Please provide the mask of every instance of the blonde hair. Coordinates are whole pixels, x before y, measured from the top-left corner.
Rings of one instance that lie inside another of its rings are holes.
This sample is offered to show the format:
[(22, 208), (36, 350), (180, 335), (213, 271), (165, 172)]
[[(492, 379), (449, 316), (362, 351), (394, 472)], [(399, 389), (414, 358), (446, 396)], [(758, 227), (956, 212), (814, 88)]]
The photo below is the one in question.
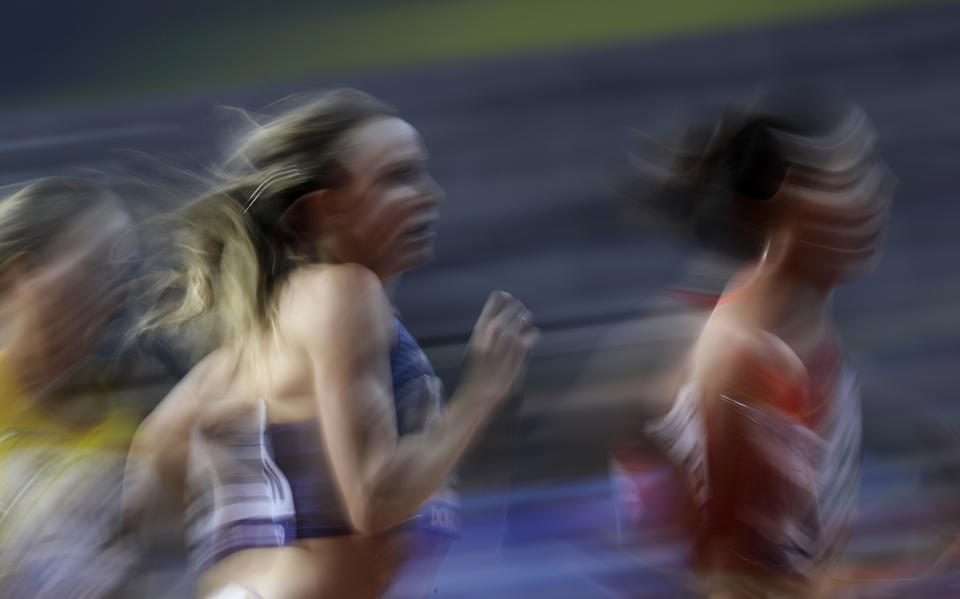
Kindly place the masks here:
[(29, 184), (0, 202), (0, 264), (5, 264), (11, 259), (21, 254), (38, 257), (42, 257), (54, 250), (63, 233), (86, 213), (94, 209), (106, 206), (123, 209), (119, 198), (108, 189), (83, 179), (64, 177), (50, 177)]
[(275, 328), (278, 290), (288, 273), (297, 266), (315, 260), (280, 217), (302, 195), (314, 190), (335, 188), (345, 182), (347, 176), (341, 161), (346, 133), (371, 119), (396, 115), (391, 107), (364, 93), (349, 89), (331, 91), (271, 119), (260, 121), (251, 117), (252, 129), (241, 137), (217, 175), (218, 181), (210, 191), (173, 214), (155, 221), (166, 251), (159, 253), (160, 263), (147, 289), (148, 308), (135, 331), (138, 335), (171, 332), (189, 337), (193, 351), (201, 354), (223, 345), (239, 345), (251, 335)]

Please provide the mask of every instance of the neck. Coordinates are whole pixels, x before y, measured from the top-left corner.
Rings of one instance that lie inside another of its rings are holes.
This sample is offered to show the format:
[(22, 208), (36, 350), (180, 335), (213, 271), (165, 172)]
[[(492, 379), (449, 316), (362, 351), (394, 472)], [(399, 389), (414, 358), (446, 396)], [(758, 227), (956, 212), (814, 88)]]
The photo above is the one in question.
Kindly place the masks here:
[(831, 326), (833, 288), (818, 285), (807, 279), (781, 268), (770, 268), (760, 273), (755, 284), (754, 296), (763, 297), (763, 308), (760, 314), (762, 328), (774, 332), (789, 344), (814, 339), (821, 340)]

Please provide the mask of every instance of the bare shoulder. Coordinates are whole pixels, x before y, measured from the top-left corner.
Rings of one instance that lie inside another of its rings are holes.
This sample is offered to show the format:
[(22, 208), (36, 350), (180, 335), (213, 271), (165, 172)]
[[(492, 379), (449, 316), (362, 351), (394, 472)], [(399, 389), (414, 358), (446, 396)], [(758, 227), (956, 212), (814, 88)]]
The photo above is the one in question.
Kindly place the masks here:
[(375, 335), (392, 322), (392, 311), (382, 283), (373, 272), (362, 266), (354, 264), (339, 264), (302, 268), (292, 275), (281, 299), (279, 325), (286, 335), (294, 339), (316, 340), (329, 334), (342, 335), (351, 331), (363, 335)]
[(788, 344), (773, 333), (729, 319), (711, 319), (696, 346), (693, 355), (693, 375), (698, 384), (712, 395), (723, 393), (732, 393), (743, 399), (764, 402), (769, 398), (775, 398), (786, 389), (803, 387), (807, 379), (807, 371), (801, 360)]

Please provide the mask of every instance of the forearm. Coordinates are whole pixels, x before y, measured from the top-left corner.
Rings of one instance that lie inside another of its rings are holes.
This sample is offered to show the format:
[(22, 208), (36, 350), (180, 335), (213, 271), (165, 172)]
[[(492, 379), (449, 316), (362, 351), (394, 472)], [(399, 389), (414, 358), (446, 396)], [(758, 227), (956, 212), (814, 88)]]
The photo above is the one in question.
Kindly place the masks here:
[(419, 433), (405, 435), (399, 438), (394, 452), (388, 461), (376, 471), (369, 485), (369, 498), (367, 522), (372, 532), (385, 530), (405, 520), (428, 500), (451, 474), (470, 446), (480, 434), (489, 418), (496, 399), (491, 397), (480, 387), (469, 386), (457, 390), (443, 414)]

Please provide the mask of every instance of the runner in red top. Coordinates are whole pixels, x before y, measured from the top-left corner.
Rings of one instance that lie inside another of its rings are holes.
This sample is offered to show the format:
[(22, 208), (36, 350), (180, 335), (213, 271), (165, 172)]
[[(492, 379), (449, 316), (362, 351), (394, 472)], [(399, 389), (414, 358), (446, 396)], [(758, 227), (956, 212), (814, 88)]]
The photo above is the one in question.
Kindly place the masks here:
[(857, 501), (861, 440), (859, 388), (834, 326), (831, 306), (834, 289), (869, 272), (879, 259), (894, 181), (878, 155), (874, 130), (861, 108), (823, 93), (782, 90), (764, 95), (751, 108), (727, 110), (721, 118), (690, 127), (668, 160), (635, 162), (642, 184), (633, 199), (644, 214), (658, 216), (714, 248), (747, 260), (749, 265), (734, 277), (712, 311), (683, 368), (683, 383), (668, 414), (647, 426), (648, 436), (661, 447), (683, 477), (691, 511), (689, 532), (698, 584), (707, 597), (815, 597), (824, 592), (837, 556), (842, 549)]

